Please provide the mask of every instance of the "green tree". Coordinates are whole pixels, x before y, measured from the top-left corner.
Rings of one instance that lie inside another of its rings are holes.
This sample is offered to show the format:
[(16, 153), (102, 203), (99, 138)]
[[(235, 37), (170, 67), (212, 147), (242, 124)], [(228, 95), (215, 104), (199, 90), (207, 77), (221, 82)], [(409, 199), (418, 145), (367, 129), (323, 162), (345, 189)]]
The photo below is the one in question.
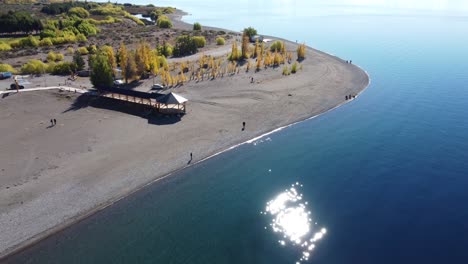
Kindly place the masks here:
[(252, 27), (247, 27), (249, 28), (245, 28), (243, 32), (243, 33), (247, 35), (249, 39), (253, 36), (257, 35), (257, 30)]
[(85, 65), (85, 62), (80, 52), (78, 50), (74, 53), (73, 57), (73, 61), (72, 61), (75, 65), (76, 69), (79, 71), (83, 70)]
[(195, 24), (194, 22), (193, 29), (193, 30), (200, 31), (202, 28), (201, 24), (197, 22)]
[(182, 35), (182, 36), (177, 37), (175, 46), (173, 50), (173, 55), (177, 57), (181, 56), (192, 55), (190, 54), (195, 54), (198, 50), (195, 40), (191, 37), (187, 35)]
[(102, 88), (111, 87), (113, 82), (112, 71), (111, 65), (109, 63), (107, 56), (103, 54), (98, 54), (94, 60), (93, 61), (92, 69), (90, 77), (91, 82), (97, 89)]

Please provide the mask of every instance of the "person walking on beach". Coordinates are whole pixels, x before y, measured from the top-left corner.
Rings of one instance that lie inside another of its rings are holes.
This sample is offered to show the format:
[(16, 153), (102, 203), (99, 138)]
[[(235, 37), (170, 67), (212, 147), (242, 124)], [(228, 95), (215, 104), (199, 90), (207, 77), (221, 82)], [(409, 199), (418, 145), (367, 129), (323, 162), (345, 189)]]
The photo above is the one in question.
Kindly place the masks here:
[(54, 125), (53, 120), (52, 118), (50, 121), (51, 122), (51, 126), (53, 126)]
[(193, 155), (191, 151), (190, 156), (190, 160), (194, 159), (193, 158)]
[(242, 131), (246, 130), (245, 129), (246, 123), (244, 121), (242, 124), (243, 126)]
[(58, 124), (57, 123), (56, 119), (53, 119), (54, 125)]

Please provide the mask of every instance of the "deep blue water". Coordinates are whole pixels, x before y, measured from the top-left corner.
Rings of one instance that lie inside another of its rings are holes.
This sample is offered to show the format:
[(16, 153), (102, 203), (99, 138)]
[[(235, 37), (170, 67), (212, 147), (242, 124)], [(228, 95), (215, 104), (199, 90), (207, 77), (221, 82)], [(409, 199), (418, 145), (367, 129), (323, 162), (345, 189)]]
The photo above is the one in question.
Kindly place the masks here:
[[(303, 41), (312, 46), (354, 61), (369, 72), (373, 83), (357, 100), (324, 115), (273, 134), (257, 144), (248, 144), (218, 156), (153, 185), (26, 251), (12, 261), (36, 263), (295, 263), (301, 256), (301, 250), (289, 243), (282, 247), (278, 241), (283, 238), (270, 227), (272, 216), (264, 214), (266, 203), (298, 181), (303, 187), (297, 190), (302, 193), (313, 222), (311, 234), (323, 227), (328, 231), (311, 253), (309, 263), (468, 263), (468, 172), (468, 5), (461, 1), (380, 1), (378, 5), (367, 5), (368, 1), (328, 1), (326, 5), (301, 1), (206, 1), (205, 6), (195, 1), (161, 1), (183, 8), (194, 15), (186, 20), (238, 30), (251, 24), (263, 33)], [(235, 11), (239, 14), (231, 19), (225, 17)]]

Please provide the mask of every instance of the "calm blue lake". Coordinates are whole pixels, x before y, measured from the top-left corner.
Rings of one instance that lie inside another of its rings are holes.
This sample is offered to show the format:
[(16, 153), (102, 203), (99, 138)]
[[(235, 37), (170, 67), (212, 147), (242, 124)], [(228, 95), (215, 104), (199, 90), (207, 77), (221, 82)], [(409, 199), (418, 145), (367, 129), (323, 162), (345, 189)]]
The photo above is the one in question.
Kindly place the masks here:
[(468, 1), (369, 1), (336, 0), (330, 1), (282, 0), (196, 1), (159, 1), (155, 4), (176, 6), (192, 14), (185, 20), (236, 30), (252, 25), (261, 33), (305, 42), (309, 45), (351, 60), (369, 72), (373, 83), (357, 100), (324, 115), (283, 130), (253, 144), (248, 144), (218, 156), (153, 185), (105, 210), (25, 251), (11, 261), (29, 263), (338, 263), (468, 263)]

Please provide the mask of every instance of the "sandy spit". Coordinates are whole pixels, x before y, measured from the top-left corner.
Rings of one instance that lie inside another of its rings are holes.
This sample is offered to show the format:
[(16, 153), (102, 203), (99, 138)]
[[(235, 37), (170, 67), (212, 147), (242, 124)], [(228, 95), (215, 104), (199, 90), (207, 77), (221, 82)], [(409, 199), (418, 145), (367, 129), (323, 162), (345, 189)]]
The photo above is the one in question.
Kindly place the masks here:
[[(196, 83), (192, 82), (173, 90), (190, 100), (187, 115), (180, 118), (148, 115), (139, 107), (68, 92), (50, 91), (38, 91), (13, 94), (0, 98), (0, 213), (0, 256), (4, 256), (33, 243), (105, 207), (154, 181), (229, 148), (274, 130), (325, 112), (347, 102), (344, 97), (349, 94), (357, 95), (369, 85), (369, 77), (363, 70), (334, 56), (309, 48), (301, 70), (296, 75), (282, 76), (282, 67), (256, 72), (244, 72), (218, 79)], [(296, 43), (287, 42), (287, 50), (295, 50)], [(57, 126), (50, 127), (51, 118), (57, 119)], [(242, 122), (246, 122), (246, 129), (242, 132)], [(190, 151), (195, 156), (190, 163)]]

